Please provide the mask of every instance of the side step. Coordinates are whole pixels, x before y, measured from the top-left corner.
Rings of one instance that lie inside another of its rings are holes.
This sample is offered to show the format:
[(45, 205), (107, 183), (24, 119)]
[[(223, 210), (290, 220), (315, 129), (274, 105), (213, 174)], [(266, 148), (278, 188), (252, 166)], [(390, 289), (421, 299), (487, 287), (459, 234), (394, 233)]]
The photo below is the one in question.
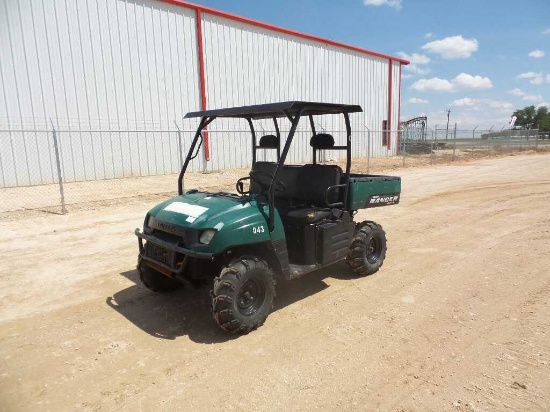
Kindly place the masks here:
[(290, 273), (289, 279), (296, 279), (306, 274), (321, 268), (324, 266), (322, 265), (315, 264), (311, 265), (304, 265), (290, 264), (289, 267), (289, 275)]

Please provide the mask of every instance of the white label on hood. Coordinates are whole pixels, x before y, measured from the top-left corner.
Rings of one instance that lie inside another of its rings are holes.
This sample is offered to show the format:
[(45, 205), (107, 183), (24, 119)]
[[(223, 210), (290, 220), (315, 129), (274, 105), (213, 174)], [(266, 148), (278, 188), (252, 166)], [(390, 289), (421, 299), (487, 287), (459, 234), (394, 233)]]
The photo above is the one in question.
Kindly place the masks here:
[(174, 202), (164, 208), (164, 210), (186, 215), (191, 217), (196, 218), (201, 215), (209, 209), (202, 206), (196, 205), (180, 202)]

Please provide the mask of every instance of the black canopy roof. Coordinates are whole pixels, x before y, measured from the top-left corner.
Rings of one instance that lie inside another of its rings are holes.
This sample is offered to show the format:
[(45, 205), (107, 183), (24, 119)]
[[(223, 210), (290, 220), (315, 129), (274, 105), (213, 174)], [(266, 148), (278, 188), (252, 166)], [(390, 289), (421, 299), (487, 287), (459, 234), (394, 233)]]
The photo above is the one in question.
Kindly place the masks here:
[(348, 113), (363, 112), (362, 108), (358, 105), (350, 105), (314, 102), (294, 101), (284, 102), (247, 106), (210, 110), (194, 112), (190, 112), (185, 115), (185, 118), (206, 117), (214, 117), (242, 118), (261, 119), (279, 117), (286, 117), (285, 112), (294, 117), (300, 109), (305, 108), (301, 115), (314, 115)]

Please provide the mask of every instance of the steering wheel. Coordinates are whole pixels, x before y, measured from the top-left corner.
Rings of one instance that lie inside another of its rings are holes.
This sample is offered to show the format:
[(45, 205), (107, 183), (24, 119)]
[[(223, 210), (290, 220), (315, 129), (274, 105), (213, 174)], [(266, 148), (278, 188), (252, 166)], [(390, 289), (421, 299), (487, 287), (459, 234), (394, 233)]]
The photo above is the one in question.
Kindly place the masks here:
[(243, 182), (247, 180), (250, 180), (250, 176), (245, 177), (239, 178), (237, 182), (236, 183), (236, 189), (238, 193), (242, 195), (246, 195), (250, 194), (250, 190), (246, 191), (244, 190), (244, 186)]
[[(265, 184), (264, 183), (260, 178), (262, 175), (267, 177), (270, 181), (274, 178), (273, 174), (269, 173), (265, 171), (258, 170), (254, 170), (250, 172), (250, 178), (256, 182), (261, 186), (262, 191), (268, 188), (270, 186)], [(278, 180), (275, 184), (275, 190), (279, 192), (284, 192), (286, 189), (286, 185), (280, 180)]]

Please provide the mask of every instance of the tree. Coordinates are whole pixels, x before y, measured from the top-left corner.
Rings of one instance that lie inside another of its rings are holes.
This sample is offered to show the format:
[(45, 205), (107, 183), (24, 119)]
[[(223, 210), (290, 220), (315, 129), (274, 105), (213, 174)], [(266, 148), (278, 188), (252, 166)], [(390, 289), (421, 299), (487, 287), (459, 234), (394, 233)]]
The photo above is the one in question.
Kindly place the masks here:
[(546, 106), (542, 106), (540, 107), (539, 107), (535, 116), (534, 123), (535, 121), (535, 127), (542, 131), (546, 131), (550, 130), (550, 115)]
[(541, 131), (550, 131), (550, 114), (546, 106), (542, 106), (537, 109), (532, 105), (518, 110), (514, 111), (513, 116), (517, 116), (516, 125), (521, 126), (527, 129), (533, 129), (537, 128)]

